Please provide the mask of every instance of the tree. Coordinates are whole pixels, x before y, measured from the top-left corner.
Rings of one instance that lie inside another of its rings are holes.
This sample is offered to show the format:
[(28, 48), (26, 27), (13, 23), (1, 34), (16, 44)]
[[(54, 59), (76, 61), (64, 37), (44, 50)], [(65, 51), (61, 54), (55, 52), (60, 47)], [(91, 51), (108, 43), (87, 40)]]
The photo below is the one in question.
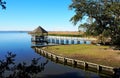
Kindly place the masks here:
[(90, 19), (88, 20), (93, 20), (94, 18), (94, 21), (90, 22), (86, 30), (87, 31), (93, 35), (105, 35), (105, 33), (109, 33), (109, 37), (111, 38), (111, 43), (114, 44), (120, 45), (120, 21), (119, 23), (120, 19), (120, 0), (72, 0), (72, 4), (68, 7), (70, 7), (70, 9), (74, 9), (76, 14), (69, 20), (72, 21), (74, 24), (75, 26), (78, 22), (79, 21), (83, 20), (83, 17), (86, 16)]
[(6, 9), (6, 5), (5, 7), (6, 2), (1, 0), (0, 1), (0, 7), (1, 5), (2, 9)]
[[(38, 63), (40, 59), (41, 58), (33, 58), (33, 61), (32, 59), (31, 64), (27, 65), (25, 62), (17, 64), (15, 64), (14, 60), (15, 62), (15, 56), (17, 55), (10, 52), (7, 53), (9, 54), (7, 54), (5, 59), (4, 60), (0, 60), (0, 78), (36, 78), (33, 76), (37, 76), (35, 75), (37, 74), (44, 70), (45, 66), (48, 62), (48, 60), (46, 60), (46, 62), (38, 64)], [(9, 74), (6, 74), (6, 72), (9, 72)]]

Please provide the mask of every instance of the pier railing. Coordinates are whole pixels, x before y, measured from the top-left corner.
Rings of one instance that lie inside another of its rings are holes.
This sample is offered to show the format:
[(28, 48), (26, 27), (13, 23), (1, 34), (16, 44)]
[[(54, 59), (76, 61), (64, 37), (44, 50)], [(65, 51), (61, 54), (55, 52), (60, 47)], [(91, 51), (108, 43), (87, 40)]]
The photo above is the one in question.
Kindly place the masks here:
[(52, 43), (61, 44), (91, 44), (91, 42), (97, 40), (94, 38), (89, 38), (85, 37), (87, 38), (77, 37), (69, 37), (55, 36), (48, 36), (48, 42)]
[(48, 36), (48, 38), (52, 38), (63, 39), (71, 39), (75, 40), (73, 39), (78, 40), (88, 40), (92, 41), (93, 40), (97, 40), (95, 38), (91, 38), (87, 37), (83, 38), (85, 37), (69, 37), (57, 36)]

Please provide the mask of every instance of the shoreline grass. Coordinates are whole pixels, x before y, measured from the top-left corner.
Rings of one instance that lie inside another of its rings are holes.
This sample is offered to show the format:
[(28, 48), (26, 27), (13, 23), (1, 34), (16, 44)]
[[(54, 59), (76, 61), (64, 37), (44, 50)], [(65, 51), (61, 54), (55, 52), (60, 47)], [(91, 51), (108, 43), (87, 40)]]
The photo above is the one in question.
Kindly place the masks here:
[(54, 54), (70, 58), (75, 59), (86, 61), (98, 64), (109, 66), (116, 67), (120, 67), (120, 51), (118, 50), (114, 50), (112, 49), (108, 46), (98, 46), (90, 44), (91, 45), (84, 44), (81, 44), (77, 45), (66, 45), (52, 46), (44, 47), (43, 49)]
[(82, 37), (93, 38), (97, 38), (94, 36), (87, 36), (83, 33), (85, 32), (72, 31), (49, 31), (48, 34), (48, 36), (57, 36), (70, 37)]
[(83, 36), (83, 32), (73, 31), (49, 31), (48, 34), (50, 36), (59, 36), (72, 37), (82, 37)]
[(83, 35), (77, 35), (73, 34), (75, 35), (69, 34), (49, 34), (49, 36), (59, 36), (72, 37), (83, 37)]

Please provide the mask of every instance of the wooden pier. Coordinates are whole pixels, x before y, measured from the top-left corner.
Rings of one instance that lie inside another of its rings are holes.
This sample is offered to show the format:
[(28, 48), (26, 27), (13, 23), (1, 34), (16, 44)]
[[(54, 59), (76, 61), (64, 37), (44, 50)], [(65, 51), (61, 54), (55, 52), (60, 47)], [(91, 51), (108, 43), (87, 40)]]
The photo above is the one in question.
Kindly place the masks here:
[(96, 71), (98, 73), (104, 73), (105, 74), (112, 75), (116, 72), (114, 72), (114, 68), (112, 67), (101, 65), (89, 62), (79, 60), (73, 59), (68, 58), (56, 55), (49, 52), (43, 50), (39, 48), (35, 47), (35, 51), (40, 54), (48, 58), (57, 63), (61, 63), (65, 65), (68, 65), (79, 68), (82, 68), (86, 70), (90, 70), (88, 69), (93, 70), (93, 68), (95, 72)]
[(97, 40), (94, 38), (87, 38), (73, 37), (69, 37), (55, 36), (48, 36), (48, 42), (52, 43), (61, 44), (88, 44), (86, 43), (91, 44), (91, 42)]

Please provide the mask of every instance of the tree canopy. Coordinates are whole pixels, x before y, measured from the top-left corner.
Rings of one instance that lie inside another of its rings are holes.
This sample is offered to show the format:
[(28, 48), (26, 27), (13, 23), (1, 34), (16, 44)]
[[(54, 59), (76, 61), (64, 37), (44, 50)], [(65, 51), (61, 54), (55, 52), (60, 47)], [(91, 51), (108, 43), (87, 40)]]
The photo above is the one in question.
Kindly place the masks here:
[(1, 5), (2, 9), (6, 9), (6, 5), (5, 7), (6, 2), (2, 0), (0, 0), (0, 7)]
[[(87, 16), (91, 22), (87, 21), (84, 26), (84, 24), (83, 23), (82, 27), (86, 28), (86, 32), (92, 35), (97, 35), (95, 36), (101, 35), (106, 36), (111, 38), (111, 43), (114, 44), (120, 45), (120, 0), (72, 0), (72, 4), (68, 7), (73, 10), (74, 8), (75, 12), (75, 15), (69, 20), (71, 21), (76, 25), (79, 21), (83, 20), (83, 17), (86, 16)], [(94, 22), (93, 20), (94, 18)]]

